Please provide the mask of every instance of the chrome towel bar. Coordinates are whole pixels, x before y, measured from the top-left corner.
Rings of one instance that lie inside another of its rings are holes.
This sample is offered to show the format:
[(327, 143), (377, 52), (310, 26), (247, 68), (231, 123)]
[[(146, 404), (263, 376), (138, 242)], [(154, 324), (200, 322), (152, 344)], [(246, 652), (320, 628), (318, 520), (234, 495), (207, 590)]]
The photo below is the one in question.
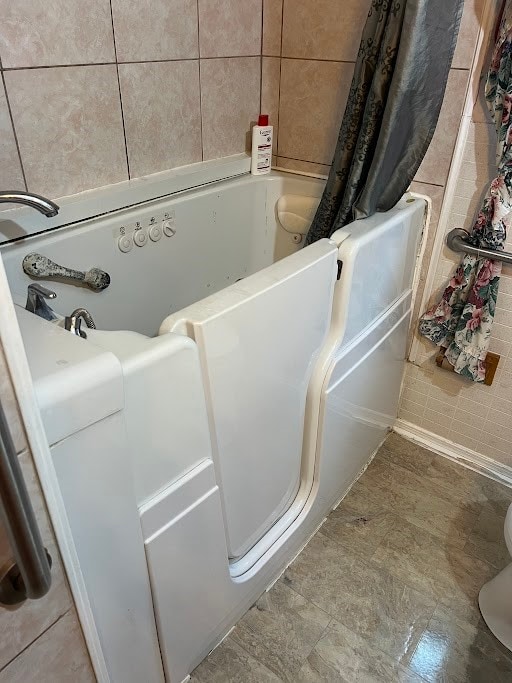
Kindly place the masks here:
[(512, 266), (512, 253), (497, 250), (475, 247), (466, 241), (471, 236), (465, 229), (459, 228), (455, 228), (448, 233), (446, 237), (446, 244), (451, 250), (476, 256), (479, 258), (485, 258), (503, 262)]
[(8, 563), (0, 569), (0, 603), (11, 605), (22, 602), (28, 598), (35, 599), (43, 597), (49, 590), (51, 585), (51, 558), (44, 547), (34, 512), (25, 483), (19, 461), (3, 408), (0, 402), (0, 506), (1, 520), (4, 525), (15, 560)]

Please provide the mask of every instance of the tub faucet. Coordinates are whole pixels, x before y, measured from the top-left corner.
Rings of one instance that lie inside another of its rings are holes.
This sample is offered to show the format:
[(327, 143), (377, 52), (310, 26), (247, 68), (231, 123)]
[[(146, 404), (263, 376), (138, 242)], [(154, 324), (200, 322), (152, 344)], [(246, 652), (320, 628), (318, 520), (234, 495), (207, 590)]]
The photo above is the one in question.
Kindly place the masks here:
[(25, 305), (26, 310), (33, 313), (46, 320), (51, 321), (56, 320), (58, 317), (48, 304), (46, 303), (46, 299), (55, 299), (57, 295), (54, 291), (48, 289), (39, 284), (33, 283), (28, 286), (26, 306)]
[(88, 328), (95, 329), (97, 328), (90, 313), (84, 308), (77, 308), (70, 315), (65, 317), (65, 329), (82, 338), (87, 339), (87, 334), (81, 328), (82, 319)]
[(19, 191), (0, 191), (0, 203), (17, 203), (27, 205), (37, 210), (44, 215), (49, 218), (56, 216), (59, 211), (59, 206), (50, 200), (37, 194)]

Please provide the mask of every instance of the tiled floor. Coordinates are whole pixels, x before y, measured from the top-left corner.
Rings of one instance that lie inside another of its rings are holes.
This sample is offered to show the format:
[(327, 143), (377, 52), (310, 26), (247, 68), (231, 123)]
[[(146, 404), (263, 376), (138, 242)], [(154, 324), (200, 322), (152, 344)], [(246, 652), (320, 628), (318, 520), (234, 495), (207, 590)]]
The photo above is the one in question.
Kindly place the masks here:
[(192, 674), (192, 683), (337, 683), (406, 683), (429, 681), (472, 683), (512, 682), (512, 655), (491, 635), (480, 616), (476, 599), (481, 586), (509, 561), (503, 539), (503, 522), (508, 505), (512, 502), (511, 490), (391, 434), (371, 465), (276, 585), (251, 608), (228, 637)]

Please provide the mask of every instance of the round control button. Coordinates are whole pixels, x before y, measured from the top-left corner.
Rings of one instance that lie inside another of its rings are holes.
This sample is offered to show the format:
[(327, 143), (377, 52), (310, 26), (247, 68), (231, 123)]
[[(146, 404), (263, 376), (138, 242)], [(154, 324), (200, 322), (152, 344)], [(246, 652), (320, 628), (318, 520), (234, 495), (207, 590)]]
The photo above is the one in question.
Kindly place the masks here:
[(164, 220), (162, 227), (163, 231), (166, 236), (171, 237), (175, 235), (176, 231), (173, 221), (167, 220), (165, 222)]
[(121, 251), (125, 253), (126, 253), (132, 250), (133, 244), (131, 237), (124, 235), (126, 236), (121, 236), (118, 241), (118, 246)]
[(157, 241), (161, 239), (162, 235), (162, 230), (160, 226), (158, 225), (154, 225), (150, 228), (149, 233), (149, 235), (152, 241), (156, 242)]
[(133, 237), (133, 240), (137, 246), (141, 247), (145, 245), (147, 241), (147, 233), (143, 230), (136, 230)]

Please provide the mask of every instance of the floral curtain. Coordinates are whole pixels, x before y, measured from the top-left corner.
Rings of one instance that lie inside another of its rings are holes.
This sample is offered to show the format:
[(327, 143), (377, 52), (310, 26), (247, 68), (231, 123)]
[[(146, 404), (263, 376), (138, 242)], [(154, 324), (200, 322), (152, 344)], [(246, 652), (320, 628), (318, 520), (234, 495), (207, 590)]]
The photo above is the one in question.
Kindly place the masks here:
[(352, 83), (326, 188), (304, 245), (326, 237), (353, 220), (392, 208), (407, 189), (424, 157), (436, 126), (456, 42), (464, 0), (372, 0), (361, 40)]
[[(453, 365), (456, 372), (477, 382), (483, 382), (485, 378), (487, 354), (495, 311), (501, 270), (501, 262), (467, 255), (456, 270), (443, 294), (441, 301), (430, 309), (420, 318), (419, 332), (436, 344), (446, 349), (445, 357)], [(502, 250), (512, 215), (512, 121), (510, 117), (512, 101), (512, 0), (506, 0), (491, 65), (488, 73), (485, 91), (488, 107), (495, 122), (498, 140), (497, 147), (498, 174), (491, 184), (473, 228), (470, 240), (474, 246)]]

